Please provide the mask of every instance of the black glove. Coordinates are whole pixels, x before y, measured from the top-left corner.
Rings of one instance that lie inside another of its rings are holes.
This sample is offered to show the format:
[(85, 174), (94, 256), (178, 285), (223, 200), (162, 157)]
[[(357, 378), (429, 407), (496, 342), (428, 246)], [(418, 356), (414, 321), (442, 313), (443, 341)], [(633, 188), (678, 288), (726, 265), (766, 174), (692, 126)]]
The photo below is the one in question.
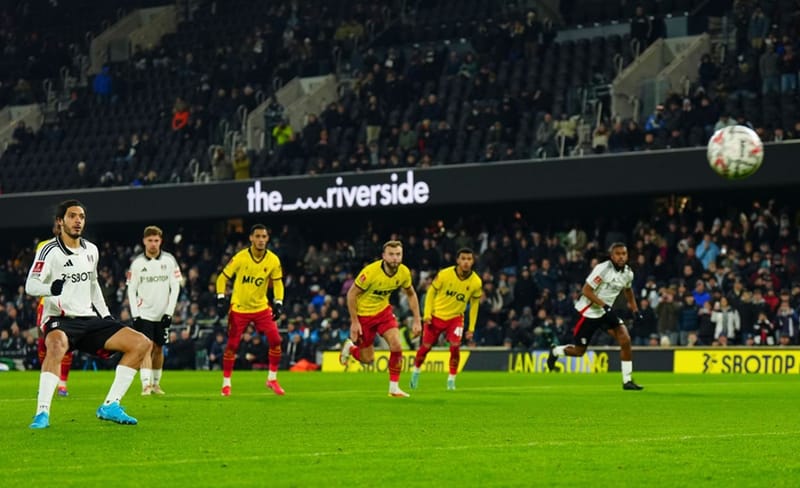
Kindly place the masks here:
[(604, 309), (606, 315), (616, 323), (620, 321), (619, 320), (615, 313), (610, 305), (605, 304), (604, 306), (603, 304), (603, 311)]
[(219, 295), (217, 298), (216, 308), (218, 317), (222, 318), (226, 316), (228, 312), (228, 305), (224, 295)]
[(53, 296), (57, 296), (61, 294), (62, 292), (65, 281), (64, 279), (57, 279), (52, 282), (51, 285), (50, 289), (52, 297)]
[(139, 317), (135, 317), (132, 321), (132, 325), (133, 327), (138, 329), (139, 327), (140, 321), (143, 320)]
[(164, 314), (161, 319), (161, 325), (166, 328), (167, 328), (171, 325), (172, 321), (172, 317), (168, 314)]
[(280, 320), (279, 319), (283, 312), (283, 306), (282, 302), (278, 301), (273, 302), (272, 311), (272, 317), (274, 321)]

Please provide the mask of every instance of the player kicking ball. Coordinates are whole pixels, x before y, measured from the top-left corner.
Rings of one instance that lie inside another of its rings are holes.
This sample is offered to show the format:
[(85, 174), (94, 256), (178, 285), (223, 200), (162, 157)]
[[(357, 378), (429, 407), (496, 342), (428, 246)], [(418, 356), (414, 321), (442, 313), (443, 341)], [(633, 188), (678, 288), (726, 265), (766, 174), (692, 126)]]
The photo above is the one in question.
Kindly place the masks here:
[(618, 242), (611, 245), (609, 252), (610, 259), (596, 265), (587, 278), (582, 290), (582, 294), (575, 306), (580, 316), (573, 332), (575, 344), (553, 347), (548, 357), (547, 364), (549, 371), (556, 371), (557, 357), (566, 356), (579, 357), (585, 354), (588, 344), (596, 330), (603, 328), (620, 344), (620, 355), (623, 380), (622, 389), (627, 390), (640, 390), (644, 389), (632, 380), (632, 352), (630, 335), (625, 325), (611, 309), (620, 292), (624, 292), (630, 309), (635, 314), (639, 313), (635, 297), (631, 287), (634, 275), (628, 264), (628, 252), (625, 244)]

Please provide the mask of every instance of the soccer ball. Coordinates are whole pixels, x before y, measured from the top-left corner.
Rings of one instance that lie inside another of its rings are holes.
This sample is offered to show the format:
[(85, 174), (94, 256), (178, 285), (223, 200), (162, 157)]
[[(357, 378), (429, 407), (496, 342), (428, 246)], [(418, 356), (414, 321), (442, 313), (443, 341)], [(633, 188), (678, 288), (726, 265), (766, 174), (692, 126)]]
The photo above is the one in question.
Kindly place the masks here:
[(763, 145), (758, 135), (752, 130), (746, 126), (739, 125), (722, 128), (716, 131), (708, 142), (707, 149), (707, 157), (710, 167), (718, 174), (729, 179), (740, 179), (750, 176), (758, 170), (763, 161)]

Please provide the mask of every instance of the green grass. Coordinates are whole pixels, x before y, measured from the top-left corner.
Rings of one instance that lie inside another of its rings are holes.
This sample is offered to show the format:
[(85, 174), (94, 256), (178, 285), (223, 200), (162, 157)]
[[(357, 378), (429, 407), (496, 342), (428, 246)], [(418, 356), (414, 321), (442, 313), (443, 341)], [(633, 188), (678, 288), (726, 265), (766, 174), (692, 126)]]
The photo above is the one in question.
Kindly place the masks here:
[(140, 397), (138, 377), (122, 404), (140, 423), (134, 427), (98, 421), (93, 415), (111, 382), (111, 372), (72, 372), (69, 398), (54, 398), (49, 429), (34, 432), (27, 427), (34, 412), (38, 373), (0, 374), (0, 434), (4, 451), (0, 457), (1, 486), (96, 486), (104, 482), (117, 486), (540, 486), (795, 486), (800, 476), (800, 457), (797, 452), (800, 429), (800, 392), (797, 376), (707, 376), (637, 373), (636, 380), (647, 387), (643, 392), (621, 391), (619, 373), (587, 375), (464, 373), (458, 377), (458, 391), (446, 392), (444, 374), (423, 374), (420, 387), (409, 399), (388, 398), (385, 374), (280, 373), (287, 395), (279, 398), (263, 387), (264, 373), (235, 372), (232, 397), (220, 397), (221, 372), (166, 372), (162, 381), (167, 397)]

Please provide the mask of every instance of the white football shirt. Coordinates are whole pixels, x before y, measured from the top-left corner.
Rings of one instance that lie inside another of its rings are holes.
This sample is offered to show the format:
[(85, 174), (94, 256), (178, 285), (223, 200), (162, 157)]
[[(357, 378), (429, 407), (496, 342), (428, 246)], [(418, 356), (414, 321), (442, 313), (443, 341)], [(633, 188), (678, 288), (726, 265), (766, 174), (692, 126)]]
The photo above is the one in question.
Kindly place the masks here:
[(165, 315), (173, 315), (179, 295), (182, 275), (178, 264), (172, 254), (162, 251), (156, 258), (150, 258), (145, 254), (138, 255), (132, 262), (127, 275), (128, 296), (132, 317), (157, 322)]
[[(607, 260), (595, 266), (587, 278), (586, 283), (592, 288), (599, 299), (609, 306), (612, 306), (620, 292), (631, 287), (634, 275), (630, 267), (626, 265), (623, 270), (617, 271), (611, 261)], [(588, 318), (599, 318), (605, 313), (601, 307), (594, 304), (582, 294), (575, 304), (576, 309), (582, 315)]]
[[(39, 249), (27, 277), (25, 288), (27, 295), (44, 297), (42, 323), (54, 317), (85, 317), (108, 316), (110, 313), (97, 280), (97, 266), (99, 255), (97, 247), (93, 243), (81, 238), (79, 248), (68, 248), (58, 236), (50, 240)], [(63, 279), (64, 283), (61, 295), (51, 296), (51, 284), (57, 279)]]

